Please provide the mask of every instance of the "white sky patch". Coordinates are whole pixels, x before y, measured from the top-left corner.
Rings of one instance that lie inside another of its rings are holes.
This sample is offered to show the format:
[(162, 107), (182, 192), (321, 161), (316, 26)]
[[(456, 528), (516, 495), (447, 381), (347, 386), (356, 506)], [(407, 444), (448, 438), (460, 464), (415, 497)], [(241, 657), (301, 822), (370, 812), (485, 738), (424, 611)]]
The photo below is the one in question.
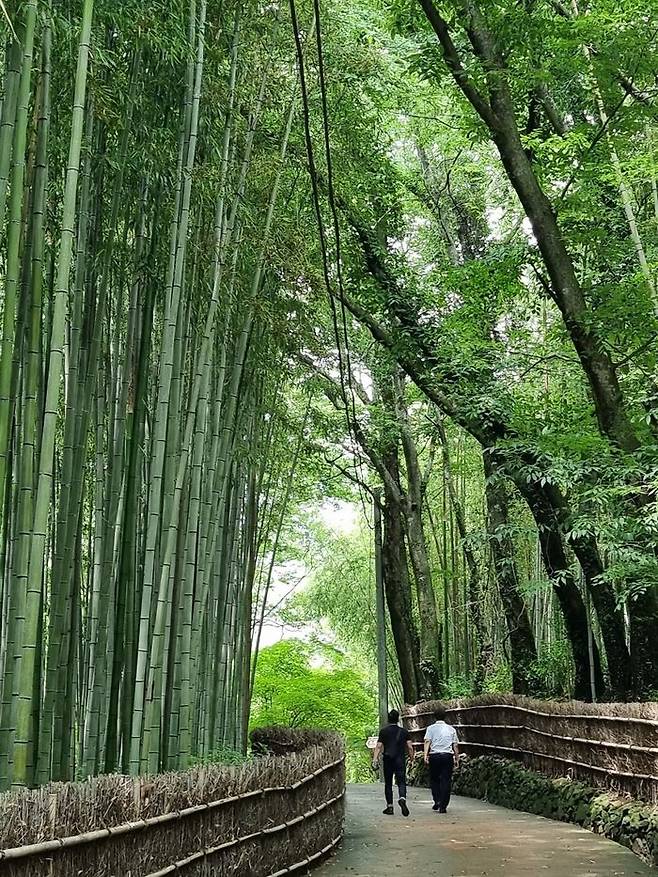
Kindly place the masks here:
[(371, 373), (368, 368), (361, 364), (353, 361), (352, 366), (353, 372), (358, 382), (365, 391), (369, 399), (373, 400), (373, 383)]
[[(268, 599), (268, 608), (272, 608), (292, 597), (295, 592), (307, 583), (307, 571), (302, 563), (294, 562), (290, 564), (283, 564), (273, 571), (273, 581)], [(270, 618), (266, 618), (264, 622), (260, 642), (260, 650), (286, 639), (294, 638), (306, 640), (313, 634), (314, 630), (311, 626), (294, 627), (281, 623), (275, 614)], [(285, 574), (291, 572), (293, 564), (298, 581), (297, 585), (291, 586), (290, 580), (284, 581)]]
[(487, 208), (485, 216), (486, 215), (487, 224), (490, 230), (491, 238), (494, 240), (500, 240), (503, 236), (502, 221), (504, 214), (504, 208), (499, 206)]
[[(297, 591), (303, 589), (308, 583), (314, 571), (308, 562), (295, 560), (275, 565), (268, 600), (268, 610), (291, 598)], [(358, 504), (341, 500), (326, 500), (313, 511), (319, 520), (337, 536), (348, 536), (357, 530), (361, 512)], [(297, 639), (308, 640), (317, 630), (314, 626), (292, 627), (281, 623), (274, 615), (271, 619), (266, 618), (262, 632), (260, 644), (261, 649), (286, 639)]]
[[(341, 378), (341, 370), (338, 363), (338, 353), (336, 349), (332, 350), (330, 354), (322, 357), (315, 356), (311, 351), (305, 349), (301, 352), (307, 357), (314, 361), (318, 367), (325, 370), (327, 374), (338, 384), (340, 384)], [(373, 383), (370, 370), (362, 363), (352, 357), (351, 363), (352, 373), (355, 379), (361, 386), (370, 400), (373, 400)], [(349, 383), (348, 375), (343, 372), (346, 385)], [(320, 329), (316, 328), (316, 335), (320, 336)]]
[(312, 669), (320, 669), (324, 666), (328, 664), (325, 658), (320, 654), (312, 655), (309, 661), (309, 664)]
[(323, 523), (337, 535), (348, 535), (356, 530), (359, 516), (359, 511), (357, 507), (354, 503), (338, 500), (331, 501), (327, 500), (318, 508), (318, 516)]

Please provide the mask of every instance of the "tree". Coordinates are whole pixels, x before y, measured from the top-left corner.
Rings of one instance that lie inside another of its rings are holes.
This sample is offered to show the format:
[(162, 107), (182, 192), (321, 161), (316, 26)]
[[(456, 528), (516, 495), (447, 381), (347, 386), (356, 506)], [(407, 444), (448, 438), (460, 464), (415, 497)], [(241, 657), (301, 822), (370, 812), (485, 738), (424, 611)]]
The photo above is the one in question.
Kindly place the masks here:
[(368, 753), (365, 745), (367, 737), (372, 735), (377, 723), (376, 698), (372, 690), (367, 688), (362, 677), (336, 649), (316, 643), (305, 643), (298, 640), (286, 640), (261, 651), (258, 659), (251, 722), (254, 727), (281, 724), (293, 727), (311, 727), (337, 730), (345, 735), (347, 747), (347, 775), (349, 781), (361, 781), (368, 776)]

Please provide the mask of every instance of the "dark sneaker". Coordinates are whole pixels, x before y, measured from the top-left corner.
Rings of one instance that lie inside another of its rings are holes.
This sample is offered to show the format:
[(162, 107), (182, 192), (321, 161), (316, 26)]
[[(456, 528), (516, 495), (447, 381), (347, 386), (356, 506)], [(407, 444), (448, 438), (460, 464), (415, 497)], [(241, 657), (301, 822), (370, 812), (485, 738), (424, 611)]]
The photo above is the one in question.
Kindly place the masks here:
[(401, 809), (402, 813), (404, 817), (408, 817), (409, 815), (409, 809), (407, 805), (406, 800), (405, 798), (400, 798), (399, 801), (399, 805)]
[(439, 809), (439, 805), (438, 803), (434, 803), (432, 807), (433, 812), (434, 811), (438, 811)]
[(394, 810), (393, 806), (387, 806), (383, 811), (383, 815), (394, 815)]
[(439, 813), (444, 814), (448, 813), (447, 812), (446, 808), (439, 808)]

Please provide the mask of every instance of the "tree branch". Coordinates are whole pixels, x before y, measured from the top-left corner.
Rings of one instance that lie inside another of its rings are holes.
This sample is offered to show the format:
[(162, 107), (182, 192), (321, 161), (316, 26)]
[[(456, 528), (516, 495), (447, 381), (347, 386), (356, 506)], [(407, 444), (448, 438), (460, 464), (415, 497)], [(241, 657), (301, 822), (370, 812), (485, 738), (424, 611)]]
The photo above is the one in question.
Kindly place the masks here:
[(420, 0), (420, 4), (442, 47), (445, 61), (457, 84), (481, 117), (488, 125), (494, 126), (496, 122), (495, 114), (489, 102), (485, 99), (471, 80), (463, 66), (458, 52), (452, 40), (448, 24), (436, 9), (432, 0)]
[(545, 83), (540, 83), (537, 87), (537, 91), (547, 118), (554, 130), (560, 136), (565, 136), (568, 131), (567, 125)]
[(334, 468), (350, 481), (367, 492), (371, 496), (375, 502), (379, 503), (376, 492), (366, 483), (345, 467), (341, 466), (338, 462), (338, 460), (329, 459), (325, 453), (325, 462), (329, 465)]
[[(335, 380), (328, 370), (315, 361), (310, 356), (298, 351), (295, 355), (299, 362), (306, 366), (328, 381), (334, 383), (340, 391), (344, 402), (347, 403), (343, 393), (343, 389), (338, 380)], [(366, 407), (373, 402), (368, 395), (362, 383), (351, 373), (350, 377), (359, 399)]]
[[(397, 501), (402, 501), (402, 496), (399, 486), (392, 477), (385, 466), (380, 456), (371, 445), (361, 426), (358, 422), (353, 422), (352, 427), (353, 434), (359, 445), (382, 481), (395, 497)], [(297, 357), (326, 382), (325, 395), (339, 412), (344, 410), (338, 397), (342, 395), (342, 390), (339, 382), (310, 358), (300, 353)]]

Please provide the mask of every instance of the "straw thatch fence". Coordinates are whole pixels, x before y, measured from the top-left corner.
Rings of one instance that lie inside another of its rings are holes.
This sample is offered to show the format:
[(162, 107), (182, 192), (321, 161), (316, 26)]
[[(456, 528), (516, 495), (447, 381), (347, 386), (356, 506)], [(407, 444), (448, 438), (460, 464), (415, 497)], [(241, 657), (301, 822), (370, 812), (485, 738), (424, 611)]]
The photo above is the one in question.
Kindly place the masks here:
[[(488, 697), (444, 703), (448, 711), (447, 720), (457, 728), (463, 750), (470, 756), (490, 755), (523, 762), (526, 766), (552, 776), (569, 776), (653, 803), (658, 802), (658, 704), (586, 704), (578, 702), (543, 702), (520, 697), (493, 695)], [(427, 726), (434, 721), (437, 702), (428, 702), (404, 709), (403, 720), (415, 743), (420, 746)]]
[(336, 734), (267, 729), (254, 733), (252, 743), (261, 756), (237, 767), (207, 766), (180, 773), (163, 774), (142, 781), (120, 776), (99, 777), (84, 783), (52, 785), (36, 790), (0, 796), (0, 860), (0, 873), (9, 877), (159, 877), (171, 874), (276, 877), (301, 871), (336, 847), (342, 835), (345, 778), (343, 742)]

